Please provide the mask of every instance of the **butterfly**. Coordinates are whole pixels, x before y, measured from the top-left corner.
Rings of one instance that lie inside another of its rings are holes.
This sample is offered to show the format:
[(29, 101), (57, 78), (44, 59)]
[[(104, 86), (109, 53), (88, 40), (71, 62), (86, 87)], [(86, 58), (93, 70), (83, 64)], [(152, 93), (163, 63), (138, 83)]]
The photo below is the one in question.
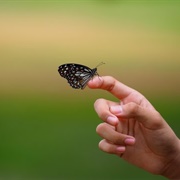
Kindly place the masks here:
[(72, 63), (64, 64), (59, 66), (58, 71), (60, 75), (61, 76), (66, 79), (72, 88), (79, 89), (84, 89), (89, 81), (95, 76), (99, 76), (99, 74), (97, 72), (97, 67), (105, 63), (101, 62), (99, 65), (92, 69), (86, 66), (79, 64)]

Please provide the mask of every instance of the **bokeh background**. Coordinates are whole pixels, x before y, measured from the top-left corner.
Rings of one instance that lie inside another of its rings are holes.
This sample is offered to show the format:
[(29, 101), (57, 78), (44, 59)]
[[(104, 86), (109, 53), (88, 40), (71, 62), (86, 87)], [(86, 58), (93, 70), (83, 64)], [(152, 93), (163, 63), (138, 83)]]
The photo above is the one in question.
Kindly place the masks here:
[(122, 82), (136, 89), (145, 95), (163, 116), (178, 136), (180, 136), (180, 110), (180, 32), (180, 2), (172, 0), (160, 1), (127, 1), (119, 0), (107, 1), (103, 0), (73, 1), (32, 1), (5, 1), (0, 1), (0, 179), (7, 179), (84, 179), (110, 180), (123, 179), (165, 179), (159, 176), (155, 176), (131, 165), (115, 156), (105, 154), (98, 149), (98, 143), (100, 139), (94, 130), (101, 121), (93, 110), (93, 103), (98, 98), (104, 98), (117, 101), (113, 96), (106, 92), (99, 90), (77, 90), (70, 88), (65, 79), (61, 78), (57, 72), (58, 66), (64, 63), (73, 62), (83, 64), (93, 68), (103, 60), (106, 64), (98, 68), (98, 74), (113, 76)]

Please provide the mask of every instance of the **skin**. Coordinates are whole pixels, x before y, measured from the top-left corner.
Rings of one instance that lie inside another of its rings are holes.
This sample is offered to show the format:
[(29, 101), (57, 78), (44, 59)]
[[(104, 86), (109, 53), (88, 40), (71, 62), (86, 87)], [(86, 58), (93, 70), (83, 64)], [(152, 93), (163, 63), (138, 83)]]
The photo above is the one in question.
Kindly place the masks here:
[(100, 89), (108, 91), (112, 94), (117, 98), (117, 102), (110, 101), (105, 99), (99, 99), (95, 101), (94, 108), (98, 115), (104, 122), (98, 125), (96, 130), (99, 135), (103, 138), (99, 144), (99, 148), (103, 151), (107, 153), (114, 154), (118, 156), (132, 164), (141, 168), (151, 173), (161, 175), (170, 179), (180, 179), (180, 141), (173, 131), (160, 114), (155, 109), (147, 99), (141, 94), (137, 91), (123, 84), (117, 80), (112, 77), (108, 76), (104, 76), (102, 77), (96, 77), (91, 80), (88, 84), (89, 88), (94, 89)]

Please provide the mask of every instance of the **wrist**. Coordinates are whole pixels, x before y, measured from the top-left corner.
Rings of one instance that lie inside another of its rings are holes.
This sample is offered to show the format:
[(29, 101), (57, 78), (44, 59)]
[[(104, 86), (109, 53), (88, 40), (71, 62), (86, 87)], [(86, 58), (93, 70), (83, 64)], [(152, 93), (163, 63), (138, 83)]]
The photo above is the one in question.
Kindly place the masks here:
[(177, 148), (175, 152), (173, 152), (173, 156), (174, 157), (170, 158), (169, 162), (165, 165), (165, 169), (162, 175), (168, 178), (168, 179), (175, 180), (180, 179), (180, 140), (178, 140), (177, 144)]

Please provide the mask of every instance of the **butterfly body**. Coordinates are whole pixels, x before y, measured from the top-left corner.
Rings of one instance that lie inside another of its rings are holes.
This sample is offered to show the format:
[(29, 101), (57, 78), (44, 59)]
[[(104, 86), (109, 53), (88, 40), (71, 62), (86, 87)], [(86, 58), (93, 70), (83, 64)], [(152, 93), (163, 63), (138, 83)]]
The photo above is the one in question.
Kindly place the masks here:
[(97, 70), (97, 68), (94, 68), (92, 69), (86, 66), (78, 64), (72, 63), (68, 63), (70, 64), (64, 64), (60, 66), (59, 67), (58, 71), (61, 76), (66, 79), (72, 88), (79, 89), (84, 89), (89, 81), (96, 75), (98, 75)]

